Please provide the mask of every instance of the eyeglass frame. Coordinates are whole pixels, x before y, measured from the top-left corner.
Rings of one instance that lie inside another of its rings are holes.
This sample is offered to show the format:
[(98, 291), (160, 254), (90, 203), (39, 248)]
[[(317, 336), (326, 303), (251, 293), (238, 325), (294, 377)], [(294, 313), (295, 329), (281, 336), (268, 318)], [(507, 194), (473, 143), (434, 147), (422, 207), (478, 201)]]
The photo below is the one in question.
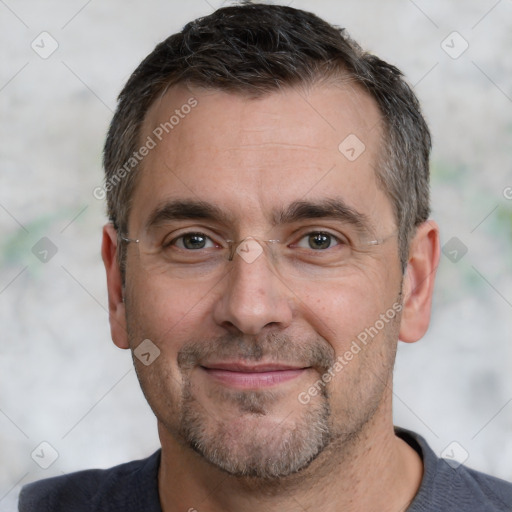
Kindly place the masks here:
[[(254, 236), (250, 235), (238, 241), (233, 240), (229, 239), (223, 241), (228, 244), (229, 251), (229, 255), (227, 261), (233, 261), (234, 255), (239, 246), (244, 242), (248, 240), (255, 240), (263, 249), (263, 244), (267, 245), (271, 243), (285, 243), (280, 240), (276, 239), (265, 240)], [(397, 235), (396, 231), (384, 237), (372, 240), (365, 241), (364, 244), (369, 246), (374, 245), (380, 245), (386, 241), (390, 238)], [(118, 235), (121, 240), (127, 243), (140, 243), (140, 239), (132, 239), (125, 236), (118, 232)]]

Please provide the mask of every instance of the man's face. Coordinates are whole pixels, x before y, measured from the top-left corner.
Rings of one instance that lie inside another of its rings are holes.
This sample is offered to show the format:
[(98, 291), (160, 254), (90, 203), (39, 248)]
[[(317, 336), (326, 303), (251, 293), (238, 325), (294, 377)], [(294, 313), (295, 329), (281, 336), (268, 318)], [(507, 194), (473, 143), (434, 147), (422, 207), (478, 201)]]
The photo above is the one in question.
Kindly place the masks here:
[[(150, 136), (158, 143), (144, 159), (131, 210), (128, 236), (145, 242), (128, 244), (125, 299), (127, 328), (132, 350), (147, 338), (159, 348), (160, 355), (148, 367), (135, 358), (138, 375), (144, 392), (168, 440), (192, 447), (211, 463), (232, 474), (268, 477), (285, 476), (304, 468), (333, 441), (347, 442), (383, 413), (383, 405), (389, 398), (389, 387), (399, 327), (399, 315), (388, 314), (399, 299), (402, 280), (392, 205), (375, 177), (382, 128), (376, 104), (358, 89), (317, 86), (307, 92), (289, 89), (254, 99), (227, 93), (174, 87), (153, 105), (145, 121), (142, 142)], [(250, 236), (265, 240), (281, 240), (283, 244), (241, 245), (231, 261), (194, 263), (174, 262), (173, 257), (192, 250), (215, 255), (227, 239), (238, 241)], [(181, 218), (170, 205), (178, 201), (213, 206), (222, 217), (200, 217), (198, 208), (178, 208)], [(179, 109), (183, 116), (159, 142), (153, 131)], [(338, 244), (336, 236), (348, 233), (357, 240), (359, 251)], [(144, 245), (168, 243), (169, 258), (149, 251)], [(321, 251), (339, 251), (341, 263), (332, 263)], [(183, 107), (193, 95), (199, 103), (185, 116)], [(335, 203), (344, 206), (319, 215), (320, 207)], [(307, 263), (289, 254), (315, 253)], [(385, 239), (381, 244), (366, 243), (374, 239)], [(331, 377), (317, 383), (330, 370)], [(244, 257), (243, 250), (257, 257)]]

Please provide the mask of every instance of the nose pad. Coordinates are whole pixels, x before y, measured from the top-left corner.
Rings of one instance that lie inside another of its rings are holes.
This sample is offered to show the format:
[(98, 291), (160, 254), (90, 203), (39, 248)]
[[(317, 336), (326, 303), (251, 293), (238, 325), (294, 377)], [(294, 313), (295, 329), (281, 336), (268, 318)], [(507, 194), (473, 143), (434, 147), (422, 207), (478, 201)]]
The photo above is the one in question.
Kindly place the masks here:
[(263, 246), (258, 240), (253, 237), (248, 237), (233, 245), (229, 260), (232, 261), (235, 253), (239, 255), (245, 262), (249, 264), (254, 262), (263, 252)]

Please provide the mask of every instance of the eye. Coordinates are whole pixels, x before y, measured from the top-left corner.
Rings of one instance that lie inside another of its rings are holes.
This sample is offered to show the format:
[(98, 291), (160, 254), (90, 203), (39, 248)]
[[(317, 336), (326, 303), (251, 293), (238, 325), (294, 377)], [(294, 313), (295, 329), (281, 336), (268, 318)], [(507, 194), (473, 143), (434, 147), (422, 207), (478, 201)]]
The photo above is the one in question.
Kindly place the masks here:
[(316, 231), (305, 234), (297, 243), (297, 247), (316, 250), (323, 250), (328, 249), (336, 245), (342, 245), (346, 244), (343, 240), (337, 237), (330, 233), (321, 231)]
[(203, 233), (199, 232), (189, 232), (191, 233), (186, 233), (175, 238), (169, 242), (164, 244), (164, 248), (171, 246), (176, 246), (181, 249), (188, 250), (195, 250), (208, 248), (217, 246), (208, 236)]

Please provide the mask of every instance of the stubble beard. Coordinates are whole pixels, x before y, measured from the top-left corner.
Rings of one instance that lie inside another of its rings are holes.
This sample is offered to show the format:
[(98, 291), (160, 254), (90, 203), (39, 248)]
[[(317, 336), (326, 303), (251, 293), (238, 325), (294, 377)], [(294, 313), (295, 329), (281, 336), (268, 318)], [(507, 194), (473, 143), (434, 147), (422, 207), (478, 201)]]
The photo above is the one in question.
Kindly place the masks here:
[[(189, 384), (184, 388), (182, 414), (179, 431), (180, 436), (184, 443), (189, 446), (211, 464), (232, 476), (271, 480), (295, 474), (309, 465), (325, 448), (330, 443), (331, 431), (329, 426), (330, 410), (327, 400), (322, 400), (303, 408), (298, 418), (293, 421), (287, 420), (287, 416), (280, 422), (268, 426), (268, 418), (279, 405), (280, 397), (272, 392), (264, 391), (239, 391), (223, 393), (223, 403), (229, 404), (230, 408), (238, 411), (240, 416), (232, 422), (209, 416), (207, 409), (194, 397)], [(290, 411), (289, 415), (296, 415), (296, 411)]]
[[(270, 483), (300, 473), (324, 452), (327, 459), (337, 459), (338, 463), (350, 453), (379, 408), (386, 390), (392, 379), (394, 352), (383, 355), (386, 360), (368, 381), (363, 364), (355, 380), (347, 388), (346, 393), (354, 395), (341, 407), (333, 402), (327, 386), (321, 388), (319, 394), (306, 405), (293, 402), (289, 415), (280, 422), (270, 423), (286, 402), (286, 397), (278, 392), (265, 390), (236, 390), (213, 387), (208, 391), (209, 399), (202, 403), (189, 378), (192, 369), (200, 358), (192, 356), (195, 348), (200, 355), (205, 349), (210, 353), (231, 353), (253, 361), (278, 354), (281, 361), (291, 354), (290, 360), (308, 360), (305, 354), (308, 353), (320, 377), (335, 362), (334, 353), (325, 341), (315, 340), (299, 347), (287, 336), (276, 335), (263, 339), (261, 343), (227, 336), (208, 344), (202, 341), (189, 344), (193, 351), (181, 355), (182, 384), (181, 393), (171, 392), (169, 385), (174, 379), (167, 368), (161, 367), (157, 358), (151, 374), (134, 360), (142, 389), (155, 414), (165, 429), (181, 444), (195, 451), (208, 463), (234, 477)], [(212, 411), (211, 403), (224, 405), (237, 413), (232, 421)], [(397, 329), (390, 328), (380, 343), (389, 344)], [(326, 468), (333, 464), (327, 460)]]

